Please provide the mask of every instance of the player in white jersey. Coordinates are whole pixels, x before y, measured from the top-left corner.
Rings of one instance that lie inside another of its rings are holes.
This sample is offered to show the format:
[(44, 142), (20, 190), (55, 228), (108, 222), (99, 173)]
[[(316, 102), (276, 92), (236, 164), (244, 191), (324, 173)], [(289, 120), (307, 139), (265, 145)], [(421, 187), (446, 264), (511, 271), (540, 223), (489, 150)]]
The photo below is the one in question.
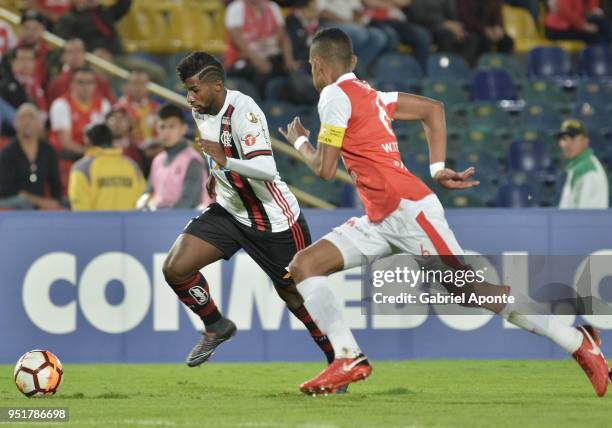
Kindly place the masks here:
[(326, 336), (322, 334), (311, 318), (286, 268), (295, 254), (311, 243), (309, 229), (295, 197), (280, 177), (274, 160), (265, 116), (253, 99), (237, 91), (225, 89), (223, 67), (215, 58), (204, 52), (195, 52), (182, 59), (176, 69), (187, 90), (187, 97), (201, 137), (200, 143), (208, 161), (210, 172), (207, 188), (211, 197), (216, 196), (216, 202), (207, 207), (203, 213), (190, 221), (171, 249), (164, 263), (163, 272), (167, 282), (182, 302), (201, 318), (205, 326), (205, 333), (186, 359), (189, 366), (200, 365), (211, 357), (217, 346), (231, 338), (236, 332), (236, 324), (222, 316), (210, 294), (208, 283), (200, 272), (203, 267), (223, 258), (227, 260), (240, 249), (244, 249), (271, 279), (279, 295), (286, 303), (290, 311), (303, 322), (330, 362), (334, 359), (333, 349)]

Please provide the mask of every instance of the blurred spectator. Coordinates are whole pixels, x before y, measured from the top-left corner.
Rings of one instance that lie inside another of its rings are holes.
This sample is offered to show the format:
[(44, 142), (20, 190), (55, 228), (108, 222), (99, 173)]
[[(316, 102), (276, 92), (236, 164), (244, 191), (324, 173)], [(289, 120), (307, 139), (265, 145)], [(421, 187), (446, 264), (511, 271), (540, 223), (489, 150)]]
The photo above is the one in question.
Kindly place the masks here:
[(122, 154), (122, 149), (113, 147), (113, 137), (110, 129), (104, 124), (96, 124), (87, 128), (85, 132), (86, 145), (88, 149), (85, 156), (73, 165), (70, 173), (69, 188), (68, 192), (71, 208), (75, 211), (100, 210), (133, 210), (138, 199), (144, 190), (145, 186), (145, 181), (139, 168), (132, 160)]
[[(67, 41), (63, 49), (61, 57), (62, 66), (61, 73), (52, 79), (47, 88), (47, 99), (50, 104), (57, 98), (65, 94), (69, 90), (74, 71), (86, 65), (85, 56), (86, 51), (83, 42), (79, 39), (72, 39)], [(104, 76), (99, 73), (95, 73), (96, 87), (96, 92), (113, 103), (116, 99), (109, 82)]]
[(567, 177), (562, 192), (559, 208), (572, 209), (584, 209), (609, 208), (609, 191), (606, 173), (598, 159), (594, 156), (593, 151), (589, 147), (589, 139), (586, 129), (582, 123), (572, 118), (564, 121), (557, 136), (564, 157), (569, 161), (567, 167)]
[(46, 112), (47, 106), (45, 95), (36, 77), (36, 69), (35, 48), (29, 45), (20, 45), (8, 54), (10, 66), (10, 71), (3, 76), (0, 81), (0, 97), (3, 99), (15, 109), (27, 101), (37, 104), (38, 108)]
[(57, 156), (52, 147), (41, 139), (44, 129), (41, 114), (37, 108), (32, 103), (25, 103), (19, 107), (16, 114), (14, 126), (17, 134), (14, 140), (0, 152), (0, 208), (29, 209), (60, 209), (61, 190)]
[(488, 0), (486, 3), (479, 0), (462, 0), (457, 3), (459, 8), (459, 15), (466, 30), (472, 32), (478, 36), (480, 41), (478, 54), (493, 51), (504, 53), (512, 53), (514, 46), (514, 41), (505, 31), (503, 26), (502, 9), (503, 0)]
[(610, 44), (612, 41), (612, 36), (610, 23), (599, 6), (599, 0), (554, 0), (550, 2), (550, 10), (545, 19), (545, 31), (548, 38), (554, 40), (581, 40), (589, 44), (602, 43)]
[(319, 13), (317, 0), (300, 0), (295, 2), (294, 9), (292, 13), (286, 17), (286, 29), (292, 45), (294, 57), (299, 64), (299, 69), (292, 73), (290, 77), (292, 81), (292, 90), (290, 99), (297, 104), (313, 104), (317, 102), (318, 98), (318, 94), (312, 82), (312, 78), (310, 73), (309, 56), (309, 51), (312, 40), (319, 26)]
[(68, 175), (73, 162), (84, 154), (86, 150), (83, 131), (88, 125), (96, 123), (103, 122), (106, 115), (111, 109), (110, 101), (97, 94), (95, 90), (96, 85), (95, 74), (91, 68), (82, 67), (74, 72), (69, 91), (54, 101), (50, 109), (51, 142), (60, 155), (60, 176), (62, 180), (62, 189), (66, 190)]
[(2, 59), (3, 55), (13, 48), (17, 45), (17, 39), (13, 30), (11, 26), (6, 22), (0, 19), (0, 60)]
[(118, 100), (117, 106), (123, 108), (127, 113), (133, 125), (132, 130), (132, 137), (140, 144), (154, 137), (157, 117), (157, 112), (159, 108), (158, 103), (149, 98), (149, 92), (148, 87), (149, 81), (149, 77), (147, 73), (143, 71), (132, 71), (123, 87), (123, 91), (124, 95)]
[(122, 154), (134, 160), (146, 177), (148, 172), (148, 168), (145, 168), (145, 160), (143, 154), (139, 148), (136, 140), (134, 140), (131, 130), (133, 127), (127, 112), (124, 108), (115, 106), (106, 116), (106, 124), (112, 132), (113, 138), (113, 147), (122, 149)]
[(181, 109), (175, 105), (167, 104), (159, 108), (158, 135), (165, 150), (156, 156), (152, 165), (147, 189), (138, 202), (138, 209), (183, 208), (195, 208), (201, 204), (208, 205), (209, 199), (204, 187), (207, 177), (207, 173), (202, 156), (184, 139), (188, 128)]
[(119, 35), (116, 28), (116, 23), (128, 13), (133, 0), (117, 0), (110, 6), (101, 5), (98, 0), (72, 0), (72, 8), (59, 19), (55, 27), (56, 34), (65, 39), (80, 38), (84, 43), (87, 51), (91, 52), (109, 61), (114, 61), (123, 68), (132, 69), (143, 69), (158, 82), (162, 82), (166, 76), (164, 68), (144, 58), (124, 55), (124, 49)]
[(428, 29), (419, 25), (409, 22), (401, 8), (410, 6), (412, 0), (364, 0), (364, 3), (368, 8), (366, 12), (372, 19), (372, 25), (391, 31), (401, 43), (408, 45), (413, 49), (416, 58), (425, 71), (432, 42), (432, 35)]
[(41, 87), (45, 87), (47, 83), (47, 60), (50, 50), (43, 36), (46, 30), (44, 17), (39, 13), (33, 10), (23, 12), (21, 19), (20, 30), (21, 36), (18, 42), (20, 46), (26, 45), (33, 46), (35, 50), (36, 66), (36, 78), (38, 83)]
[(372, 65), (381, 53), (388, 47), (389, 41), (387, 34), (379, 28), (366, 26), (368, 19), (364, 14), (364, 9), (361, 0), (318, 0), (319, 8), (321, 12), (321, 19), (324, 27), (336, 27), (341, 29), (349, 35), (353, 45), (353, 50), (358, 59), (357, 67), (358, 73), (363, 74), (368, 72), (368, 68)]
[(64, 14), (69, 11), (71, 4), (71, 0), (25, 0), (25, 9), (38, 11), (47, 20), (52, 23), (54, 23)]
[(278, 5), (268, 0), (235, 0), (226, 8), (225, 22), (228, 34), (224, 65), (228, 75), (243, 78), (252, 82), (263, 92), (266, 82), (273, 77), (285, 75), (298, 69), (299, 65), (294, 59), (291, 43), (284, 26), (284, 20)]
[(459, 20), (455, 0), (412, 0), (410, 7), (404, 9), (410, 21), (414, 22), (431, 30), (433, 34), (434, 41), (440, 52), (453, 52), (458, 54), (465, 58), (468, 63), (474, 64), (477, 58), (479, 46), (479, 40), (478, 36), (467, 31), (463, 25)]

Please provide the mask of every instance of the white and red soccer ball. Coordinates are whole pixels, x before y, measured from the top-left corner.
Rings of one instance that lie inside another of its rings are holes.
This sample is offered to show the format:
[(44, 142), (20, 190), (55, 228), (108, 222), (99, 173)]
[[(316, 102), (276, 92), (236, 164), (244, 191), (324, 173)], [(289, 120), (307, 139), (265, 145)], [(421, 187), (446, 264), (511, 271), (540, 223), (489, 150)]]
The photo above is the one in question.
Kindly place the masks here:
[(44, 350), (33, 350), (22, 355), (15, 366), (14, 375), (14, 379), (17, 387), (22, 393), (28, 397), (47, 396), (52, 395), (56, 393), (62, 381), (63, 375), (63, 371), (61, 363), (57, 357), (51, 352)]

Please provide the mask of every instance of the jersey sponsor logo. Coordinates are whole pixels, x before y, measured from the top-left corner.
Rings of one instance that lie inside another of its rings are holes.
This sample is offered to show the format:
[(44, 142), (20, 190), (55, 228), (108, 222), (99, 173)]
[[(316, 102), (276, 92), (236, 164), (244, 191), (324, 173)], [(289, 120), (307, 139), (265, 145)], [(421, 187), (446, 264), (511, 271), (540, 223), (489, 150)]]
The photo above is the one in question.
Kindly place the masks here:
[(246, 112), (246, 117), (249, 122), (254, 123), (254, 124), (258, 122), (257, 116), (253, 113), (252, 112), (248, 112), (247, 114)]
[(207, 291), (203, 288), (199, 286), (194, 286), (189, 289), (189, 293), (196, 301), (198, 305), (205, 305), (209, 300), (209, 295)]
[(257, 140), (258, 133), (257, 135), (249, 134), (246, 135), (243, 140), (245, 145), (248, 147), (250, 147), (256, 144)]
[(220, 138), (222, 143), (224, 147), (232, 147), (232, 138), (231, 134), (228, 130), (224, 130), (222, 133)]

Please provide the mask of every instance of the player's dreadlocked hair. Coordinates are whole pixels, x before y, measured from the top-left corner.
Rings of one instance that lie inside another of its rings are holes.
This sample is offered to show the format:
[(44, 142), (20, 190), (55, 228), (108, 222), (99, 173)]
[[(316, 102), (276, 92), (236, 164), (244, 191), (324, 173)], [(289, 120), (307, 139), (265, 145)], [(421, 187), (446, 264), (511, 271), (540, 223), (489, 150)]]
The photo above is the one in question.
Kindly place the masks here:
[(190, 77), (197, 75), (200, 80), (218, 80), (225, 81), (225, 73), (222, 65), (215, 57), (205, 52), (197, 51), (199, 52), (194, 52), (182, 59), (176, 67), (179, 77), (183, 82)]
[(353, 52), (350, 38), (344, 31), (338, 28), (333, 27), (320, 30), (315, 35), (312, 41), (312, 49), (315, 49), (315, 54), (329, 61), (334, 61), (348, 67), (351, 65)]

